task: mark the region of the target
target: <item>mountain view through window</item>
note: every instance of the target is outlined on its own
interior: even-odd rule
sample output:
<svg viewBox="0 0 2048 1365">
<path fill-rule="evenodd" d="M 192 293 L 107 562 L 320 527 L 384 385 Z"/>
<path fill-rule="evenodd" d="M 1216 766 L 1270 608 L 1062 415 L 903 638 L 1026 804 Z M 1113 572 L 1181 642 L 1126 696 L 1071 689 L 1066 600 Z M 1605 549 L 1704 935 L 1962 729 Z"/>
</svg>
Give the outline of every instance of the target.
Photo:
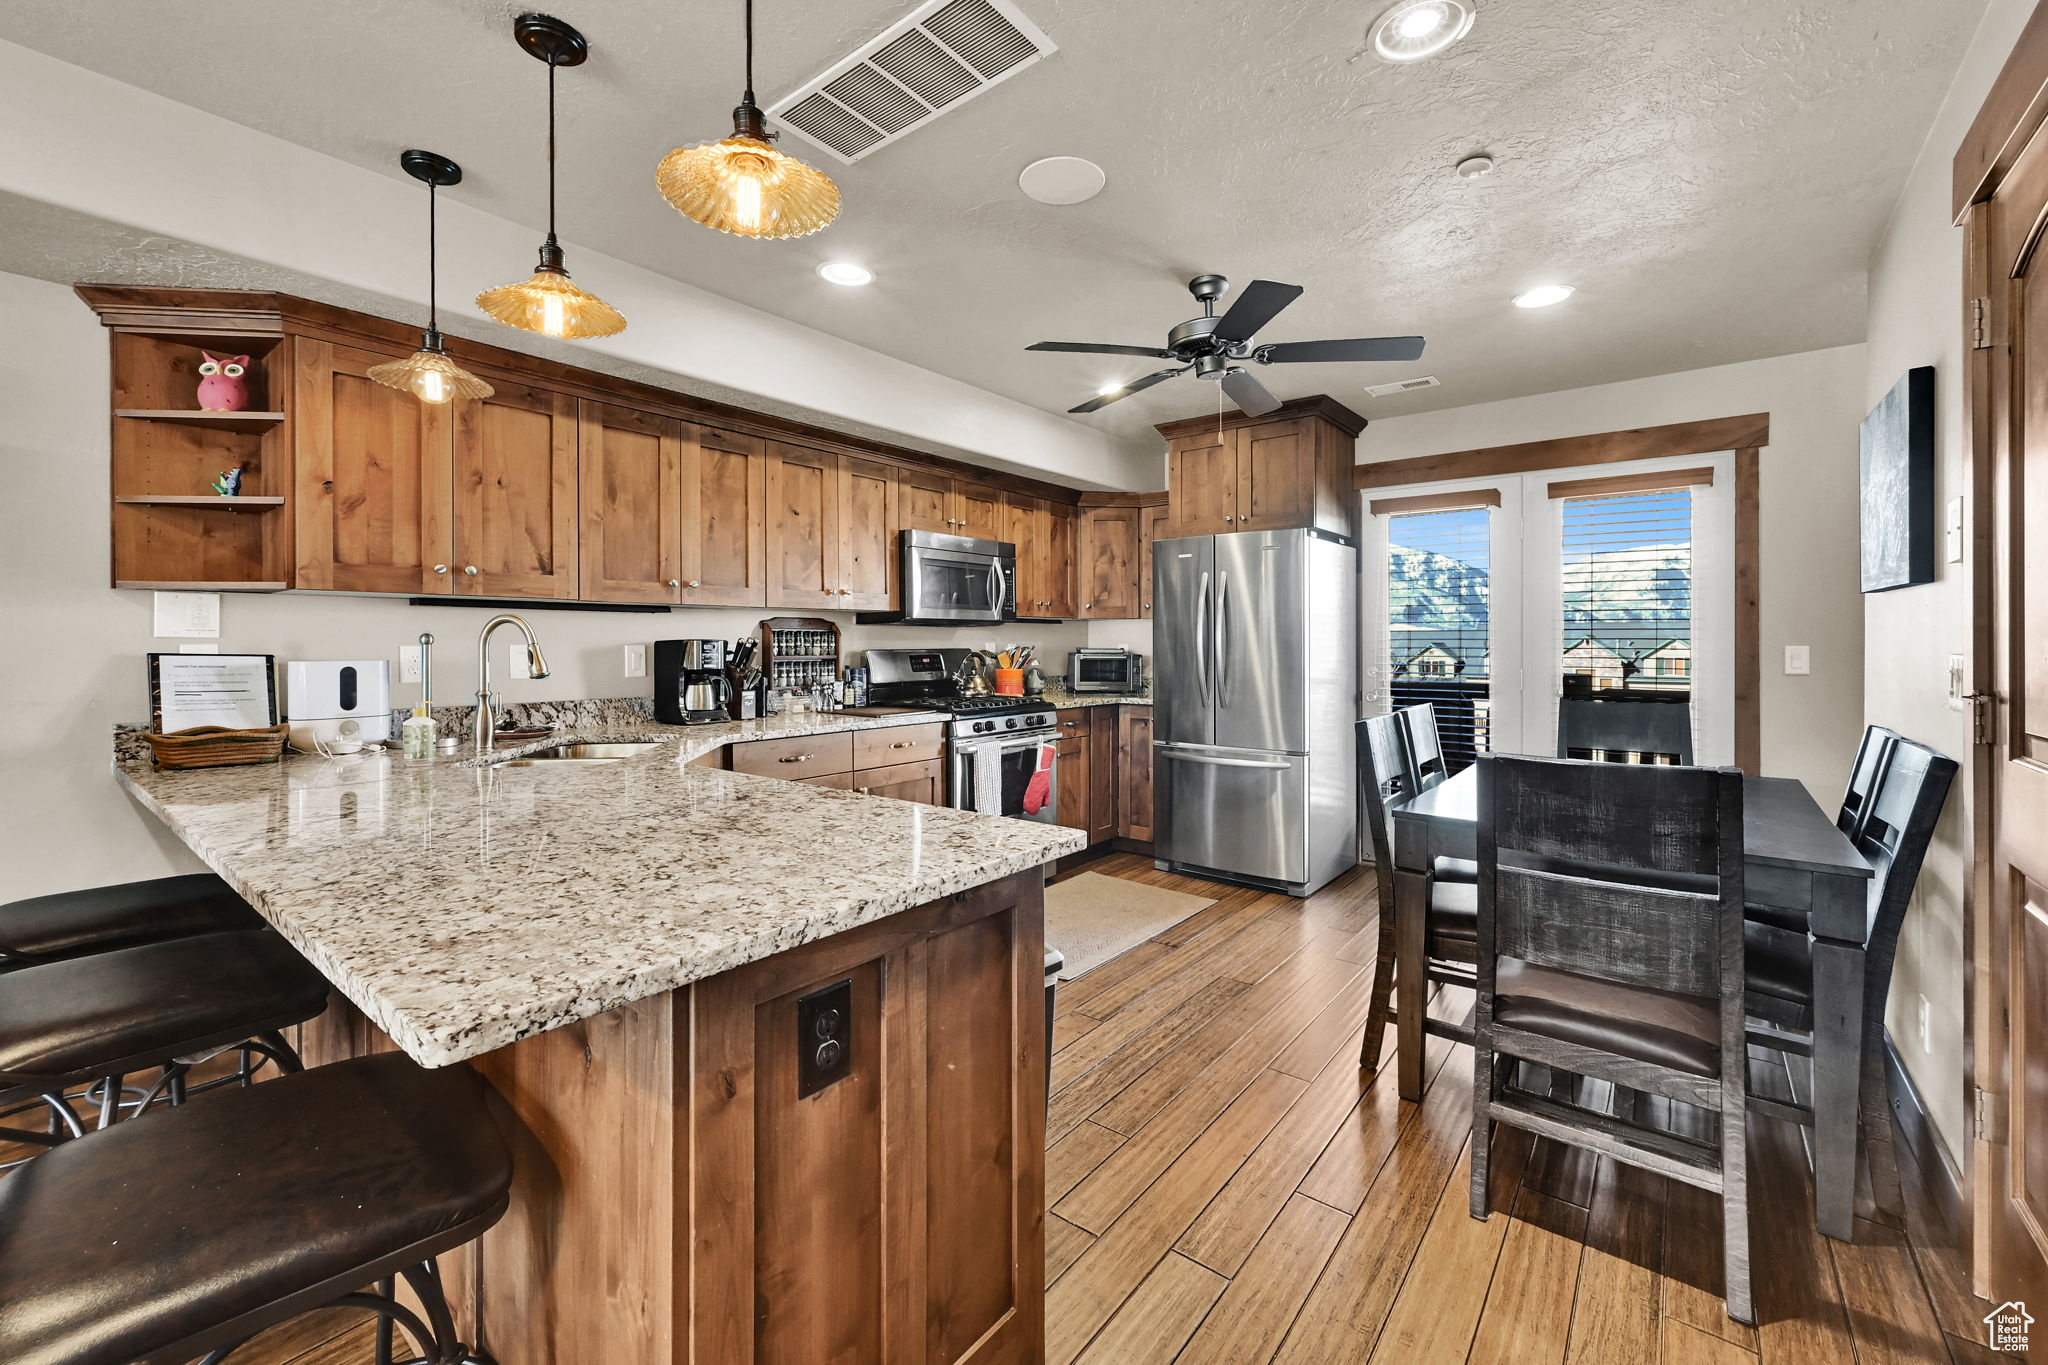
<svg viewBox="0 0 2048 1365">
<path fill-rule="evenodd" d="M 1434 703 L 1444 757 L 1451 772 L 1469 766 L 1490 741 L 1490 508 L 1473 507 L 1388 516 L 1387 612 L 1392 703 L 1396 707 Z"/>
</svg>

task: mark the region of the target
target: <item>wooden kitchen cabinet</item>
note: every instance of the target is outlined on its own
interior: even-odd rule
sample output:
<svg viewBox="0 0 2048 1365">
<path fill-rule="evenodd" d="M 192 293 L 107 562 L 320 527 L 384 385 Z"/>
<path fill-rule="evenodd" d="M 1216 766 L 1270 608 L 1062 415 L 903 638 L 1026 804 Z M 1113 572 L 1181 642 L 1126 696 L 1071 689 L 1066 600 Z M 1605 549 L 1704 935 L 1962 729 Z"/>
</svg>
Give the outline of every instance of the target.
<svg viewBox="0 0 2048 1365">
<path fill-rule="evenodd" d="M 837 458 L 837 607 L 852 610 L 885 610 L 893 604 L 898 568 L 893 520 L 899 497 L 898 469 L 893 465 L 841 454 Z"/>
<path fill-rule="evenodd" d="M 764 441 L 759 437 L 693 424 L 684 424 L 681 454 L 681 600 L 683 604 L 760 607 L 768 604 L 767 564 L 769 527 Z"/>
<path fill-rule="evenodd" d="M 1077 597 L 1078 513 L 1074 505 L 1046 502 L 1047 545 L 1045 560 L 1041 566 L 1046 605 L 1045 615 L 1059 619 L 1072 619 L 1079 615 Z"/>
<path fill-rule="evenodd" d="M 764 493 L 766 505 L 766 607 L 825 609 L 840 604 L 838 520 L 837 457 L 827 452 L 769 441 L 764 456 Z"/>
<path fill-rule="evenodd" d="M 1155 563 L 1154 546 L 1159 540 L 1172 538 L 1170 507 L 1162 494 L 1159 501 L 1141 507 L 1139 569 L 1139 615 L 1141 619 L 1151 619 L 1153 612 L 1153 600 Z"/>
<path fill-rule="evenodd" d="M 1351 487 L 1356 438 L 1366 420 L 1333 400 L 1321 396 L 1287 403 L 1278 412 L 1256 419 L 1239 414 L 1222 418 L 1205 417 L 1158 425 L 1169 444 L 1169 525 L 1174 536 L 1313 527 L 1347 535 L 1354 533 L 1356 495 Z"/>
<path fill-rule="evenodd" d="M 957 533 L 974 538 L 994 541 L 1003 539 L 1004 496 L 1000 489 L 987 485 L 956 479 L 953 483 L 953 512 Z"/>
<path fill-rule="evenodd" d="M 1079 614 L 1085 619 L 1132 619 L 1139 616 L 1141 509 L 1135 505 L 1085 507 L 1080 513 L 1077 575 L 1079 582 Z"/>
<path fill-rule="evenodd" d="M 879 768 L 946 758 L 947 752 L 946 722 L 900 726 L 852 732 L 854 767 L 861 769 Z"/>
<path fill-rule="evenodd" d="M 292 388 L 296 587 L 339 591 L 415 594 L 454 592 L 451 415 L 450 406 L 426 404 L 367 378 L 368 368 L 398 357 L 306 338 L 296 338 Z"/>
<path fill-rule="evenodd" d="M 1118 714 L 1122 708 L 1104 708 L 1094 722 L 1089 740 L 1090 818 L 1088 829 L 1091 845 L 1118 838 L 1120 825 L 1120 756 L 1121 728 Z"/>
<path fill-rule="evenodd" d="M 1057 745 L 1058 763 L 1057 823 L 1065 827 L 1086 832 L 1092 827 L 1091 755 L 1087 736 L 1069 738 L 1063 731 Z"/>
<path fill-rule="evenodd" d="M 939 758 L 859 770 L 852 774 L 851 789 L 867 795 L 886 797 L 935 806 L 944 806 L 947 802 L 946 763 Z"/>
<path fill-rule="evenodd" d="M 579 414 L 579 470 L 580 492 L 579 547 L 582 595 L 601 601 L 670 604 L 681 601 L 681 469 L 684 424 L 676 419 L 614 405 L 583 402 Z"/>
<path fill-rule="evenodd" d="M 577 399 L 566 393 L 519 381 L 515 376 L 490 373 L 495 393 L 482 399 L 454 402 L 454 533 L 457 592 L 491 597 L 574 598 L 578 595 Z"/>
<path fill-rule="evenodd" d="M 1074 592 L 1077 529 L 1074 507 L 1037 498 L 1010 495 L 1005 498 L 1003 540 L 1015 543 L 1017 554 L 1017 610 L 1019 617 L 1065 619 L 1076 616 Z"/>
<path fill-rule="evenodd" d="M 899 473 L 898 517 L 900 529 L 917 529 L 989 540 L 1003 540 L 1003 492 L 993 487 L 951 477 L 938 471 L 906 468 Z"/>
<path fill-rule="evenodd" d="M 1118 829 L 1120 837 L 1148 844 L 1153 840 L 1154 805 L 1152 732 L 1153 720 L 1150 707 L 1121 707 L 1121 731 L 1118 751 L 1119 798 Z"/>
</svg>

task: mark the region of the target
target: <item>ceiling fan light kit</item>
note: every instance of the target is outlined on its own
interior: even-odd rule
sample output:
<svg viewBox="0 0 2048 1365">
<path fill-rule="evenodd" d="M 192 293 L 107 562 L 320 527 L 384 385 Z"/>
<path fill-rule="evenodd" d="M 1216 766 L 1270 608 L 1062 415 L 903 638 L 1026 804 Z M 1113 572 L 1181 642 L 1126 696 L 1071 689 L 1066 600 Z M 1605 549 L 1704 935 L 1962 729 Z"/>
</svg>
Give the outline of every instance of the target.
<svg viewBox="0 0 2048 1365">
<path fill-rule="evenodd" d="M 1073 414 L 1090 413 L 1131 394 L 1191 371 L 1199 378 L 1217 381 L 1225 394 L 1246 414 L 1257 417 L 1276 410 L 1282 405 L 1243 364 L 1410 361 L 1421 357 L 1425 342 L 1418 336 L 1259 344 L 1255 335 L 1303 293 L 1301 286 L 1255 279 L 1221 317 L 1215 313 L 1215 302 L 1229 290 L 1229 280 L 1220 274 L 1203 274 L 1188 281 L 1189 293 L 1202 304 L 1203 314 L 1171 328 L 1163 349 L 1108 343 L 1040 342 L 1026 348 L 1031 351 L 1132 356 L 1173 361 L 1172 365 L 1125 384 L 1101 388 L 1096 396 L 1068 410 Z"/>
<path fill-rule="evenodd" d="M 556 68 L 583 64 L 588 55 L 588 43 L 575 27 L 546 14 L 528 13 L 514 20 L 513 34 L 522 49 L 548 66 L 548 132 L 549 224 L 535 274 L 527 280 L 487 290 L 477 296 L 476 305 L 490 317 L 504 325 L 557 338 L 580 339 L 612 335 L 624 329 L 627 319 L 615 308 L 574 284 L 567 273 L 555 229 L 556 201 Z"/>
<path fill-rule="evenodd" d="M 1399 0 L 1375 19 L 1368 38 L 1377 56 L 1390 63 L 1402 64 L 1423 60 L 1440 53 L 1464 37 L 1472 28 L 1476 14 L 1473 0 Z"/>
<path fill-rule="evenodd" d="M 656 168 L 656 188 L 673 207 L 696 222 L 729 234 L 760 239 L 783 239 L 808 235 L 830 224 L 839 215 L 840 195 L 837 186 L 825 174 L 775 149 L 753 91 L 753 0 L 745 0 L 746 85 L 741 102 L 734 110 L 734 133 L 726 140 L 673 150 Z"/>
<path fill-rule="evenodd" d="M 446 352 L 437 324 L 437 189 L 458 184 L 462 177 L 461 167 L 450 159 L 430 151 L 410 149 L 401 154 L 400 165 L 409 175 L 429 186 L 429 318 L 420 349 L 409 357 L 376 365 L 365 371 L 366 377 L 388 387 L 413 394 L 421 401 L 434 404 L 446 403 L 458 397 L 476 399 L 492 396 L 494 389 L 487 382 L 461 368 Z"/>
</svg>

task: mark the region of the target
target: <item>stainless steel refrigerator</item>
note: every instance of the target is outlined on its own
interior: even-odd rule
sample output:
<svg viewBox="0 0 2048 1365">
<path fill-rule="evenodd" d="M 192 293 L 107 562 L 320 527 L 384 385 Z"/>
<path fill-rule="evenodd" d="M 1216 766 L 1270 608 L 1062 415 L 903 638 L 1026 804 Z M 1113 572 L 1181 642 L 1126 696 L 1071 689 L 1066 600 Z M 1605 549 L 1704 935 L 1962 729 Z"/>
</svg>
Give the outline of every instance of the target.
<svg viewBox="0 0 2048 1365">
<path fill-rule="evenodd" d="M 1170 539 L 1154 545 L 1154 688 L 1155 857 L 1159 867 L 1308 895 L 1355 863 L 1357 828 L 1353 726 L 1357 716 L 1357 553 L 1327 532 L 1303 529 Z"/>
</svg>

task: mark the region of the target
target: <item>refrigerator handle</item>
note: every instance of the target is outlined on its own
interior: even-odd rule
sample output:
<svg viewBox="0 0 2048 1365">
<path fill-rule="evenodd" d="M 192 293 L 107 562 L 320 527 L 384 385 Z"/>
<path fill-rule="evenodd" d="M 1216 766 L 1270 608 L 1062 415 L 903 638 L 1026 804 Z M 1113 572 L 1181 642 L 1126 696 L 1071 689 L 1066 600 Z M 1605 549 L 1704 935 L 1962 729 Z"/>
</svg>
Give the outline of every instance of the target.
<svg viewBox="0 0 2048 1365">
<path fill-rule="evenodd" d="M 1205 570 L 1200 577 L 1196 637 L 1197 669 L 1200 695 L 1205 706 L 1212 700 L 1207 626 L 1210 602 L 1210 574 Z"/>
<path fill-rule="evenodd" d="M 1219 582 L 1215 623 L 1215 642 L 1217 685 L 1217 701 L 1220 706 L 1228 703 L 1228 655 L 1226 630 L 1228 594 L 1228 571 L 1219 571 Z"/>
<path fill-rule="evenodd" d="M 1162 759 L 1213 766 L 1275 770 L 1287 770 L 1292 766 L 1288 761 L 1252 759 L 1240 759 L 1199 754 L 1166 746 L 1155 746 L 1156 755 Z"/>
</svg>

